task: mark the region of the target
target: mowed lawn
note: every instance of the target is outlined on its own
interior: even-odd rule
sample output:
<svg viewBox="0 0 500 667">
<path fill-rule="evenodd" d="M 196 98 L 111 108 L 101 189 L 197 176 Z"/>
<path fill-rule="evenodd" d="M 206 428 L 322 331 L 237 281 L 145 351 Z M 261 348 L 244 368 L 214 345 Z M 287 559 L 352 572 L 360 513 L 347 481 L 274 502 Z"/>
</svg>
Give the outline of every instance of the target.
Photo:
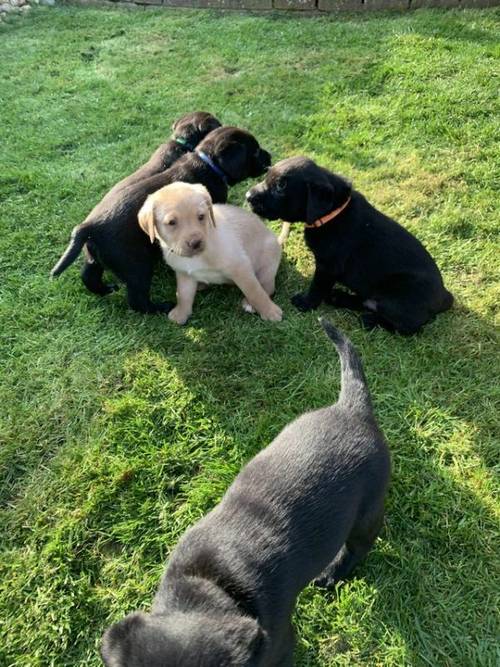
<svg viewBox="0 0 500 667">
<path fill-rule="evenodd" d="M 337 591 L 304 590 L 295 617 L 298 666 L 400 666 L 495 667 L 500 664 L 498 487 L 500 340 L 494 324 L 499 302 L 498 189 L 498 11 L 436 11 L 315 18 L 194 11 L 115 11 L 67 7 L 37 11 L 0 29 L 1 167 L 0 177 L 1 409 L 0 666 L 98 666 L 98 643 L 105 627 L 136 608 L 149 608 L 168 554 L 184 531 L 216 504 L 241 467 L 299 413 L 337 400 L 340 367 L 334 350 L 316 321 L 323 313 L 350 336 L 362 354 L 379 421 L 392 450 L 393 476 L 383 533 L 354 579 Z M 349 177 L 377 205 L 417 235 L 436 258 L 457 305 L 409 340 L 380 331 L 364 332 L 354 314 L 321 306 L 317 313 L 299 314 L 288 298 L 306 285 L 314 267 L 298 226 L 293 229 L 279 274 L 276 300 L 284 309 L 284 322 L 272 325 L 241 312 L 237 290 L 217 287 L 198 295 L 191 324 L 179 329 L 162 316 L 141 316 L 126 309 L 124 290 L 100 300 L 83 289 L 75 264 L 57 281 L 48 280 L 49 270 L 66 246 L 72 226 L 80 222 L 110 186 L 141 163 L 168 136 L 173 118 L 193 109 L 210 110 L 224 122 L 251 129 L 276 160 L 302 153 Z M 174 298 L 173 276 L 159 268 L 154 290 L 156 298 Z M 230 202 L 241 204 L 248 182 L 231 190 Z"/>
</svg>

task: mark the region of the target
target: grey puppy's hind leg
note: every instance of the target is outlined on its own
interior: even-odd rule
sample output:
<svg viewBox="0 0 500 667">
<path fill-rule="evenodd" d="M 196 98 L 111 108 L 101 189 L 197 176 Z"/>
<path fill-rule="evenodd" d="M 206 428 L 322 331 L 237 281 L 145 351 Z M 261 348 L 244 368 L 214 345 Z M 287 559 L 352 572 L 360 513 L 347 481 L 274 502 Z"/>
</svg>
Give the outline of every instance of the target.
<svg viewBox="0 0 500 667">
<path fill-rule="evenodd" d="M 332 562 L 314 581 L 315 585 L 323 587 L 333 587 L 339 582 L 347 579 L 355 567 L 366 555 L 372 546 L 383 524 L 384 510 L 383 505 L 375 511 L 372 511 L 356 521 L 346 541 Z"/>
</svg>

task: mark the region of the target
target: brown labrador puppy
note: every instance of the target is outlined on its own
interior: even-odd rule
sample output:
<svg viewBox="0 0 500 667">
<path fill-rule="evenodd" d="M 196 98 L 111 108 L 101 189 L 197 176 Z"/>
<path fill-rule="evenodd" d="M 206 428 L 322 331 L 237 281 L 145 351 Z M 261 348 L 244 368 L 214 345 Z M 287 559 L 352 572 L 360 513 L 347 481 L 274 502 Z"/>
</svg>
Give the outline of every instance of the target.
<svg viewBox="0 0 500 667">
<path fill-rule="evenodd" d="M 194 151 L 196 146 L 213 130 L 221 127 L 221 123 L 211 113 L 198 111 L 181 116 L 172 126 L 172 138 L 158 147 L 147 162 L 130 175 L 120 181 L 110 190 L 106 196 L 114 195 L 123 188 L 134 184 L 148 177 L 166 170 L 178 159 L 188 152 Z"/>
</svg>

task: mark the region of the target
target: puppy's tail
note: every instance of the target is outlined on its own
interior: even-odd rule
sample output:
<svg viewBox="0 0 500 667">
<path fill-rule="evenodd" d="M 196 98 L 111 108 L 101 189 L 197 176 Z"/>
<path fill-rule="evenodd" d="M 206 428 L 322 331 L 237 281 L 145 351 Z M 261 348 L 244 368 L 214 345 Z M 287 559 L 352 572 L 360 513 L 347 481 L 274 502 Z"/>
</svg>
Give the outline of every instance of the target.
<svg viewBox="0 0 500 667">
<path fill-rule="evenodd" d="M 286 222 L 284 222 L 282 226 L 281 231 L 278 237 L 278 243 L 283 247 L 289 236 L 290 232 L 290 223 Z"/>
<path fill-rule="evenodd" d="M 346 337 L 327 320 L 320 316 L 319 321 L 326 333 L 333 342 L 338 352 L 341 364 L 341 390 L 338 402 L 360 411 L 367 411 L 371 412 L 371 401 L 362 364 L 359 356 L 356 350 L 348 338 Z"/>
<path fill-rule="evenodd" d="M 80 253 L 85 243 L 89 237 L 89 230 L 88 226 L 77 225 L 72 232 L 70 241 L 64 253 L 51 271 L 51 277 L 55 277 L 61 274 L 67 267 L 73 263 Z"/>
</svg>

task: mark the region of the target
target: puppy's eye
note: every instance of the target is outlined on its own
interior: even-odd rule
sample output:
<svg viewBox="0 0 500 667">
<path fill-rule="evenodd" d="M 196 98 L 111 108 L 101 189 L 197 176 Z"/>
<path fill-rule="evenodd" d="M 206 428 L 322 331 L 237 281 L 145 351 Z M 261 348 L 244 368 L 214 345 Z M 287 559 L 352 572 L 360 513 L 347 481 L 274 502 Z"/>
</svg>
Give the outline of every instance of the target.
<svg viewBox="0 0 500 667">
<path fill-rule="evenodd" d="M 177 224 L 177 220 L 174 218 L 172 218 L 167 221 L 167 225 L 171 226 L 175 226 Z"/>
<path fill-rule="evenodd" d="M 198 215 L 198 219 L 199 221 L 203 221 L 205 218 L 205 214 L 203 213 L 199 213 Z"/>
<path fill-rule="evenodd" d="M 278 193 L 280 193 L 284 191 L 285 189 L 285 181 L 281 179 L 277 181 L 276 181 L 274 185 L 274 190 Z"/>
</svg>

